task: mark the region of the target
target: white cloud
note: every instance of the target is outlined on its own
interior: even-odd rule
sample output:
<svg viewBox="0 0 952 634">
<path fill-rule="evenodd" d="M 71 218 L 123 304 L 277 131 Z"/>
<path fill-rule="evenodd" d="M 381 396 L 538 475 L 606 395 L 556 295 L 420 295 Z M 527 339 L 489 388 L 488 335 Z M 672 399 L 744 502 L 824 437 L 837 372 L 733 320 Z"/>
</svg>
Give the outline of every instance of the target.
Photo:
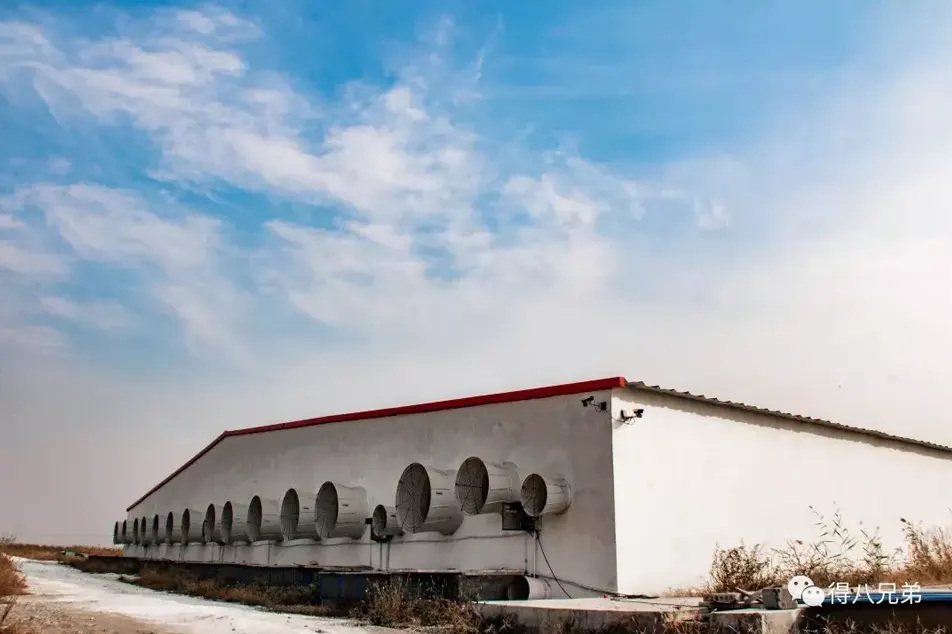
<svg viewBox="0 0 952 634">
<path fill-rule="evenodd" d="M 119 420 L 111 407 L 84 396 L 91 381 L 110 394 L 135 386 L 135 423 L 178 421 L 182 428 L 142 460 L 152 466 L 124 482 L 131 498 L 222 429 L 320 413 L 619 373 L 662 384 L 952 443 L 944 418 L 952 309 L 944 289 L 952 268 L 952 218 L 944 208 L 951 195 L 952 134 L 944 123 L 952 95 L 944 66 L 948 45 L 903 59 L 888 75 L 846 77 L 825 108 L 796 109 L 740 152 L 657 167 L 654 183 L 570 154 L 530 159 L 525 148 L 501 148 L 493 129 L 462 122 L 453 107 L 459 84 L 421 61 L 401 74 L 396 86 L 351 86 L 344 104 L 317 102 L 296 91 L 292 81 L 261 72 L 223 32 L 230 14 L 203 11 L 177 15 L 177 28 L 162 36 L 93 42 L 63 42 L 21 23 L 0 27 L 0 78 L 31 74 L 53 111 L 109 123 L 126 119 L 152 139 L 162 156 L 156 175 L 174 185 L 229 185 L 299 203 L 295 217 L 267 219 L 260 249 L 231 243 L 221 221 L 132 193 L 90 184 L 25 187 L 19 200 L 35 205 L 77 258 L 141 272 L 155 300 L 183 320 L 190 343 L 252 354 L 258 370 L 205 376 L 191 387 L 80 373 L 62 375 L 62 392 L 80 421 Z M 287 304 L 347 336 L 333 341 L 295 333 L 290 347 L 275 330 L 248 334 L 242 318 L 255 311 L 265 324 Z M 26 307 L 7 314 L 3 338 L 39 345 L 58 340 L 58 333 L 22 322 Z M 21 411 L 50 426 L 56 418 L 41 399 L 16 396 Z M 0 255 L 26 269 L 20 252 L 49 254 L 42 244 L 7 241 L 17 257 Z M 244 276 L 256 280 L 260 297 L 241 290 Z M 443 46 L 452 32 L 443 25 L 432 38 Z M 24 377 L 14 394 L 30 394 Z"/>
<path fill-rule="evenodd" d="M 61 297 L 47 296 L 40 300 L 40 309 L 48 315 L 107 330 L 125 328 L 131 325 L 131 318 L 122 306 L 115 302 L 107 301 L 100 301 L 80 302 Z"/>
<path fill-rule="evenodd" d="M 0 269 L 5 269 L 11 272 L 29 276 L 52 277 L 61 277 L 67 272 L 68 266 L 64 259 L 53 254 L 29 250 L 21 247 L 17 244 L 9 241 L 0 241 Z"/>
<path fill-rule="evenodd" d="M 242 295 L 221 269 L 221 221 L 171 206 L 166 216 L 159 216 L 144 200 L 132 193 L 89 184 L 77 184 L 72 186 L 36 185 L 19 189 L 11 200 L 20 208 L 35 207 L 42 211 L 47 222 L 78 258 L 136 271 L 146 275 L 145 283 L 159 302 L 182 322 L 190 344 L 196 347 L 210 344 L 238 353 L 234 328 L 242 313 Z M 72 311 L 78 317 L 115 324 L 119 318 L 116 308 L 103 304 L 87 306 L 82 312 L 77 304 L 72 306 L 62 303 L 44 303 L 43 308 L 65 318 Z M 210 315 L 216 315 L 213 328 L 210 323 Z"/>
</svg>

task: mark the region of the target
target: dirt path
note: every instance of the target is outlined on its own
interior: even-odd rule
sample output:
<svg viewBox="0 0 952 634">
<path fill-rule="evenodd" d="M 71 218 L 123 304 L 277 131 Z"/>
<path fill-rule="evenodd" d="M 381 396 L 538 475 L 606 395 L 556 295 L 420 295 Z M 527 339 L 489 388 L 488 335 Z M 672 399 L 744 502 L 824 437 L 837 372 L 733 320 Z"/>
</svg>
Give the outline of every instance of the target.
<svg viewBox="0 0 952 634">
<path fill-rule="evenodd" d="M 152 591 L 118 581 L 115 575 L 92 575 L 52 562 L 21 560 L 17 563 L 27 580 L 30 594 L 22 597 L 11 616 L 38 634 L 336 634 L 398 634 L 398 630 L 368 626 L 346 619 L 283 614 L 267 612 L 253 608 Z"/>
<path fill-rule="evenodd" d="M 156 623 L 147 622 L 121 615 L 83 610 L 74 604 L 60 602 L 56 598 L 45 595 L 29 595 L 20 598 L 11 613 L 9 622 L 17 625 L 26 632 L 41 634 L 180 634 L 182 630 L 171 629 Z"/>
</svg>

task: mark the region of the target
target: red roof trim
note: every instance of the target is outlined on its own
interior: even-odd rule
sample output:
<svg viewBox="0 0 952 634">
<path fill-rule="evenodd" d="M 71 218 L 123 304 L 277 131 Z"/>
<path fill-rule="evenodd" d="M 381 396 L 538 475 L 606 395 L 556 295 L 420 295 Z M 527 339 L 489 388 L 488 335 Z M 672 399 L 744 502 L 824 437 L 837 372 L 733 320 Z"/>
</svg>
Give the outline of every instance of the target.
<svg viewBox="0 0 952 634">
<path fill-rule="evenodd" d="M 151 489 L 127 508 L 128 512 L 195 462 L 227 437 L 246 435 L 307 427 L 325 424 L 426 413 L 456 409 L 556 397 L 591 391 L 598 391 L 625 387 L 629 383 L 622 377 L 607 378 L 550 386 L 446 400 L 420 404 L 332 415 L 289 422 L 223 432 L 212 442 L 187 462 Z"/>
</svg>

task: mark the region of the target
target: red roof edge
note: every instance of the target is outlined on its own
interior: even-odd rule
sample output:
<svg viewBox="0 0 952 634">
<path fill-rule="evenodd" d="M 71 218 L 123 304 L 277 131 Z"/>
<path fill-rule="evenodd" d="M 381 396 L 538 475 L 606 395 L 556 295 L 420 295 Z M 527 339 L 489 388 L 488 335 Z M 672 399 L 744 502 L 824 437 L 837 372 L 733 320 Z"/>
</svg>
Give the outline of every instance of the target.
<svg viewBox="0 0 952 634">
<path fill-rule="evenodd" d="M 183 465 L 156 485 L 127 508 L 128 512 L 195 462 L 227 437 L 246 435 L 314 426 L 324 424 L 417 414 L 480 406 L 556 397 L 591 391 L 598 391 L 625 387 L 628 382 L 622 376 L 599 379 L 498 393 L 466 397 L 419 404 L 331 415 L 283 423 L 226 431 L 222 433 L 213 441 Z"/>
</svg>

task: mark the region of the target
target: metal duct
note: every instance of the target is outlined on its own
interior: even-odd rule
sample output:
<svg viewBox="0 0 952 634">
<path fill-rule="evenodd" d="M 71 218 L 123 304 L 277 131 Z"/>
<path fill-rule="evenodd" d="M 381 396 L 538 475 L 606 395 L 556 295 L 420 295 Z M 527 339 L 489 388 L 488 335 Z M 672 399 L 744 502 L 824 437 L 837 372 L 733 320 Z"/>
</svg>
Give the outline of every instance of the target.
<svg viewBox="0 0 952 634">
<path fill-rule="evenodd" d="M 553 594 L 553 588 L 549 581 L 545 579 L 534 577 L 527 577 L 523 576 L 516 579 L 507 589 L 507 598 L 514 601 L 525 600 L 548 599 L 552 598 Z"/>
<path fill-rule="evenodd" d="M 117 520 L 114 525 L 113 538 L 112 543 L 115 545 L 121 543 L 120 528 L 120 524 Z"/>
<path fill-rule="evenodd" d="M 559 514 L 565 512 L 570 504 L 570 489 L 567 481 L 561 476 L 546 477 L 533 472 L 524 479 L 521 489 L 521 502 L 526 513 L 534 518 L 546 514 Z"/>
<path fill-rule="evenodd" d="M 396 508 L 382 505 L 377 505 L 373 512 L 371 522 L 371 538 L 377 540 L 404 534 L 401 530 Z"/>
<path fill-rule="evenodd" d="M 457 472 L 455 482 L 455 494 L 463 512 L 468 515 L 495 513 L 500 512 L 503 503 L 518 501 L 520 484 L 519 485 L 518 467 L 512 463 L 497 464 L 485 462 L 478 457 L 473 456 L 464 461 Z"/>
<path fill-rule="evenodd" d="M 281 533 L 284 540 L 288 541 L 296 539 L 318 539 L 316 531 L 314 506 L 316 494 L 306 492 L 299 488 L 290 488 L 286 492 L 282 500 L 280 516 Z"/>
<path fill-rule="evenodd" d="M 184 514 L 171 511 L 167 515 L 165 521 L 165 526 L 164 535 L 166 544 L 175 544 L 182 543 L 183 539 L 182 522 Z"/>
<path fill-rule="evenodd" d="M 152 519 L 151 524 L 151 531 L 150 540 L 153 545 L 159 545 L 164 539 L 164 526 L 158 514 L 155 514 Z"/>
<path fill-rule="evenodd" d="M 366 530 L 366 519 L 368 515 L 367 491 L 361 487 L 349 487 L 328 481 L 320 487 L 315 503 L 315 519 L 317 534 L 321 538 L 349 537 L 353 539 L 360 539 Z"/>
<path fill-rule="evenodd" d="M 436 532 L 446 535 L 450 535 L 456 532 L 463 522 L 463 515 L 455 498 L 454 491 L 455 473 L 447 470 L 441 470 L 413 462 L 405 469 L 399 480 L 396 493 L 396 505 L 399 522 L 402 529 L 409 533 Z"/>
<path fill-rule="evenodd" d="M 202 527 L 202 534 L 201 539 L 202 543 L 223 543 L 221 532 L 220 520 L 223 508 L 222 506 L 212 503 L 207 506 Z"/>
<path fill-rule="evenodd" d="M 251 541 L 247 530 L 248 506 L 240 504 L 234 504 L 228 500 L 222 507 L 220 523 L 220 530 L 223 544 L 228 544 L 240 542 L 247 542 Z"/>
<path fill-rule="evenodd" d="M 251 498 L 248 508 L 246 525 L 250 541 L 270 540 L 281 541 L 283 537 L 281 528 L 280 507 L 276 501 L 255 495 Z"/>
<path fill-rule="evenodd" d="M 181 544 L 186 545 L 193 543 L 200 542 L 201 534 L 201 524 L 204 514 L 200 511 L 195 509 L 187 508 L 181 512 L 180 532 L 181 530 Z"/>
</svg>

